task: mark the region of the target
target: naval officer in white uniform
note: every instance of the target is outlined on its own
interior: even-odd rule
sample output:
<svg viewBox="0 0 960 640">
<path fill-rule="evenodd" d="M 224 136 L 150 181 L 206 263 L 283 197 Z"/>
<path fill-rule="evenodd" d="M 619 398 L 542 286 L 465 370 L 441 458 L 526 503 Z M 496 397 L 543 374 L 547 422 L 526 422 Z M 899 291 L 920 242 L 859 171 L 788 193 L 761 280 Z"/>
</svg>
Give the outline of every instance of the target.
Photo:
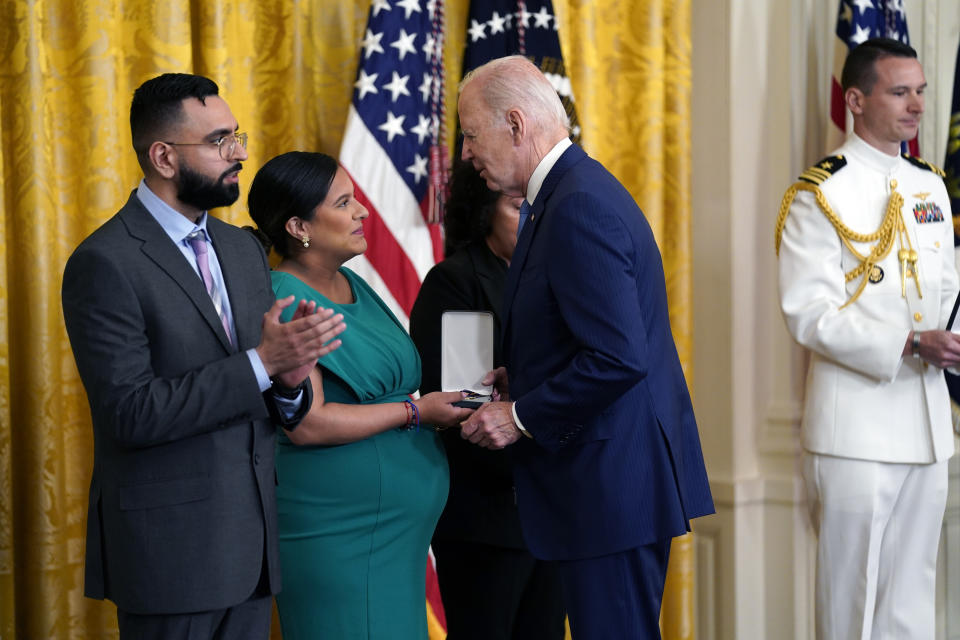
<svg viewBox="0 0 960 640">
<path fill-rule="evenodd" d="M 939 535 L 947 497 L 947 460 L 955 453 L 948 393 L 941 369 L 960 364 L 960 337 L 946 330 L 959 287 L 954 261 L 952 217 L 941 170 L 901 153 L 901 142 L 915 138 L 924 105 L 925 78 L 914 49 L 891 39 L 872 39 L 851 50 L 841 77 L 846 105 L 853 114 L 854 132 L 834 154 L 806 171 L 784 197 L 777 226 L 780 302 L 788 330 L 811 353 L 803 419 L 804 477 L 813 525 L 818 534 L 816 609 L 817 640 L 881 639 L 886 638 L 929 640 L 935 636 L 935 571 Z"/>
</svg>

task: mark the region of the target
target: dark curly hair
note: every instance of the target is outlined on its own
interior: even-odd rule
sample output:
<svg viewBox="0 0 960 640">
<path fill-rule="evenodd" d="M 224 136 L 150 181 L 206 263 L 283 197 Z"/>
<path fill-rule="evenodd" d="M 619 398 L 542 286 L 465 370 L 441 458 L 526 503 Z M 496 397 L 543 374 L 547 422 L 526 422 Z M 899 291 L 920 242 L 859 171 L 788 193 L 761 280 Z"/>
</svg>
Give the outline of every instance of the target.
<svg viewBox="0 0 960 640">
<path fill-rule="evenodd" d="M 312 219 L 317 206 L 324 202 L 339 166 L 337 160 L 325 153 L 294 151 L 276 156 L 263 165 L 254 177 L 248 196 L 248 207 L 250 216 L 259 229 L 247 227 L 261 242 L 268 253 L 271 247 L 284 257 L 289 255 L 289 235 L 284 226 L 292 216 L 308 221 Z"/>
<path fill-rule="evenodd" d="M 445 234 L 445 254 L 448 258 L 458 250 L 486 237 L 491 233 L 493 217 L 500 194 L 488 188 L 485 181 L 469 162 L 457 161 L 451 173 L 450 192 L 443 221 Z"/>
</svg>

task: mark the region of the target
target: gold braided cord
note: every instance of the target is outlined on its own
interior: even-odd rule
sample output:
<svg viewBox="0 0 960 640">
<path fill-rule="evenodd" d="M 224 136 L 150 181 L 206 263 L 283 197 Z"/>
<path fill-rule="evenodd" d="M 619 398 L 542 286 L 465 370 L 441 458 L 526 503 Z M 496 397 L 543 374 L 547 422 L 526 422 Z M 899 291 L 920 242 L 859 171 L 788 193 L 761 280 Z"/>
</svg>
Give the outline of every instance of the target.
<svg viewBox="0 0 960 640">
<path fill-rule="evenodd" d="M 800 183 L 794 183 L 786 192 L 783 197 L 778 214 L 778 218 L 775 227 L 775 253 L 778 258 L 782 237 L 783 230 L 785 225 L 786 219 L 793 201 L 800 187 Z"/>
<path fill-rule="evenodd" d="M 898 232 L 906 230 L 901 213 L 903 202 L 902 194 L 892 191 L 884 217 L 879 227 L 874 233 L 866 234 L 857 232 L 845 225 L 831 208 L 824 195 L 817 185 L 804 182 L 797 182 L 789 188 L 782 199 L 775 228 L 775 249 L 778 257 L 786 220 L 796 194 L 800 191 L 808 191 L 813 193 L 818 206 L 833 226 L 842 242 L 859 262 L 858 266 L 845 274 L 845 281 L 848 282 L 859 276 L 863 277 L 856 291 L 846 303 L 839 308 L 842 309 L 851 304 L 861 295 L 873 267 L 889 255 Z M 853 246 L 853 242 L 863 243 L 876 242 L 867 256 L 863 255 Z"/>
</svg>

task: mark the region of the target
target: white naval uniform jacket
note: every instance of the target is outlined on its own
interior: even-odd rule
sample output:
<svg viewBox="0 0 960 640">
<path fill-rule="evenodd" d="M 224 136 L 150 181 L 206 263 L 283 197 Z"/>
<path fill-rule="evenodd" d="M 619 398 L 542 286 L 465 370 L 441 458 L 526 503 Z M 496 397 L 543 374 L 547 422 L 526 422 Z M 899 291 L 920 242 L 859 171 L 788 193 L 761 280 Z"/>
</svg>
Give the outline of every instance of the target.
<svg viewBox="0 0 960 640">
<path fill-rule="evenodd" d="M 781 308 L 791 335 L 812 352 L 807 381 L 801 440 L 805 449 L 815 453 L 893 463 L 926 463 L 944 460 L 953 455 L 954 445 L 948 392 L 942 371 L 913 357 L 900 357 L 911 330 L 945 329 L 958 292 L 958 278 L 954 264 L 952 216 L 945 186 L 940 176 L 899 156 L 888 156 L 853 134 L 835 153 L 847 162 L 818 186 L 833 212 L 852 230 L 867 234 L 875 232 L 884 218 L 894 179 L 897 191 L 904 197 L 902 213 L 910 240 L 919 255 L 920 298 L 914 278 L 906 278 L 906 298 L 902 295 L 899 239 L 879 265 L 885 274 L 879 283 L 868 282 L 858 300 L 841 309 L 856 291 L 863 275 L 845 283 L 845 275 L 861 262 L 847 249 L 810 191 L 798 191 L 785 221 L 779 253 L 779 284 Z M 860 253 L 867 256 L 873 243 L 853 243 Z"/>
</svg>

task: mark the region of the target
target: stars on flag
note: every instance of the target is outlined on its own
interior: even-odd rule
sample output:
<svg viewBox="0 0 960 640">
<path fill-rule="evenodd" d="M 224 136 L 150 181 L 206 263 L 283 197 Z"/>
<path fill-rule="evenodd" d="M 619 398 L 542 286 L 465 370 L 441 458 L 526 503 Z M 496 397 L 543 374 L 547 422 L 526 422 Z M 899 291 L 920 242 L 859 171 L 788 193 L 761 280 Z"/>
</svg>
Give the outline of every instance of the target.
<svg viewBox="0 0 960 640">
<path fill-rule="evenodd" d="M 871 31 L 870 27 L 858 24 L 855 27 L 855 32 L 850 36 L 850 40 L 859 45 L 871 38 Z"/>
<path fill-rule="evenodd" d="M 464 56 L 464 72 L 468 72 L 493 59 L 519 53 L 528 57 L 541 69 L 557 91 L 571 120 L 572 138 L 579 143 L 580 129 L 578 125 L 572 87 L 567 76 L 559 39 L 559 24 L 552 0 L 525 0 L 521 3 L 516 0 L 471 0 L 467 28 L 467 44 Z"/>
<path fill-rule="evenodd" d="M 442 58 L 443 38 L 435 32 L 434 16 L 439 17 L 440 8 L 436 0 L 372 0 L 368 24 L 361 44 L 360 66 L 354 86 L 353 105 L 366 127 L 387 151 L 397 170 L 419 201 L 424 195 L 430 175 L 430 147 L 439 132 L 439 119 L 433 116 L 433 100 L 437 82 L 433 65 Z"/>
<path fill-rule="evenodd" d="M 384 50 L 380 43 L 383 36 L 383 32 L 375 34 L 369 29 L 367 29 L 364 40 L 360 43 L 364 51 L 364 58 L 368 59 L 375 53 L 383 53 Z"/>
<path fill-rule="evenodd" d="M 517 19 L 524 28 L 529 28 L 529 19 L 533 14 L 526 10 L 525 6 L 515 13 Z"/>
<path fill-rule="evenodd" d="M 471 24 L 468 31 L 472 42 L 476 42 L 477 40 L 486 38 L 485 30 L 486 26 L 486 23 L 480 23 L 475 20 L 471 20 Z"/>
<path fill-rule="evenodd" d="M 856 46 L 873 37 L 888 37 L 908 44 L 905 9 L 902 0 L 842 0 L 838 14 L 837 35 L 850 46 Z"/>
<path fill-rule="evenodd" d="M 377 127 L 380 130 L 384 131 L 388 137 L 388 142 L 392 142 L 395 136 L 404 136 L 405 132 L 402 126 L 406 116 L 405 115 L 395 116 L 392 111 L 387 111 L 386 121 Z"/>
<path fill-rule="evenodd" d="M 359 91 L 358 99 L 362 100 L 368 93 L 376 94 L 378 91 L 374 83 L 375 83 L 379 74 L 375 73 L 371 74 L 367 74 L 365 70 L 361 68 L 359 72 L 359 79 L 353 84 Z"/>
<path fill-rule="evenodd" d="M 546 7 L 541 7 L 540 11 L 532 15 L 535 21 L 535 28 L 539 28 L 550 29 L 550 21 L 555 18 L 547 12 Z"/>
<path fill-rule="evenodd" d="M 430 119 L 426 117 L 422 114 L 418 114 L 419 123 L 411 129 L 411 133 L 416 134 L 418 138 L 418 142 L 422 144 L 425 139 L 430 136 L 432 132 Z"/>
<path fill-rule="evenodd" d="M 421 12 L 419 0 L 399 0 L 395 5 L 402 8 L 405 10 L 405 19 L 409 20 L 413 12 Z"/>
<path fill-rule="evenodd" d="M 428 63 L 433 61 L 435 55 L 439 61 L 442 57 L 442 51 L 440 50 L 439 43 L 432 33 L 428 33 L 423 46 L 421 50 L 424 54 Z"/>
<path fill-rule="evenodd" d="M 423 76 L 423 80 L 421 84 L 418 88 L 418 90 L 421 94 L 422 100 L 426 103 L 430 97 L 430 93 L 432 88 L 433 78 L 430 74 L 424 72 Z"/>
<path fill-rule="evenodd" d="M 397 49 L 399 58 L 402 61 L 407 53 L 416 53 L 416 49 L 413 44 L 417 34 L 416 32 L 409 34 L 403 29 L 401 27 L 399 38 L 389 45 Z"/>
<path fill-rule="evenodd" d="M 533 28 L 556 31 L 559 26 L 554 15 L 545 6 L 541 6 L 538 12 L 533 13 L 524 8 L 515 12 L 502 14 L 497 11 L 492 11 L 489 18 L 484 21 L 472 19 L 467 33 L 472 43 L 499 34 L 503 34 L 514 29 L 515 23 L 519 23 L 526 29 L 531 28 L 531 17 L 533 21 Z"/>
<path fill-rule="evenodd" d="M 417 154 L 415 156 L 414 163 L 405 170 L 414 176 L 415 183 L 419 184 L 421 178 L 426 178 L 428 175 L 427 163 L 428 159 Z"/>
<path fill-rule="evenodd" d="M 490 19 L 486 23 L 490 28 L 491 35 L 499 33 L 505 33 L 505 27 L 509 28 L 512 14 L 508 14 L 504 17 L 500 16 L 498 12 L 494 11 Z"/>
<path fill-rule="evenodd" d="M 410 96 L 410 92 L 407 88 L 407 83 L 409 79 L 409 76 L 401 76 L 395 71 L 393 71 L 391 82 L 382 87 L 392 94 L 392 102 L 396 102 L 400 95 Z"/>
<path fill-rule="evenodd" d="M 849 4 L 845 11 L 841 11 L 841 18 L 849 22 L 854 21 L 851 12 L 855 7 L 857 12 L 860 16 L 864 16 L 870 11 L 878 11 L 893 12 L 898 13 L 901 19 L 905 16 L 904 0 L 848 0 Z"/>
</svg>

